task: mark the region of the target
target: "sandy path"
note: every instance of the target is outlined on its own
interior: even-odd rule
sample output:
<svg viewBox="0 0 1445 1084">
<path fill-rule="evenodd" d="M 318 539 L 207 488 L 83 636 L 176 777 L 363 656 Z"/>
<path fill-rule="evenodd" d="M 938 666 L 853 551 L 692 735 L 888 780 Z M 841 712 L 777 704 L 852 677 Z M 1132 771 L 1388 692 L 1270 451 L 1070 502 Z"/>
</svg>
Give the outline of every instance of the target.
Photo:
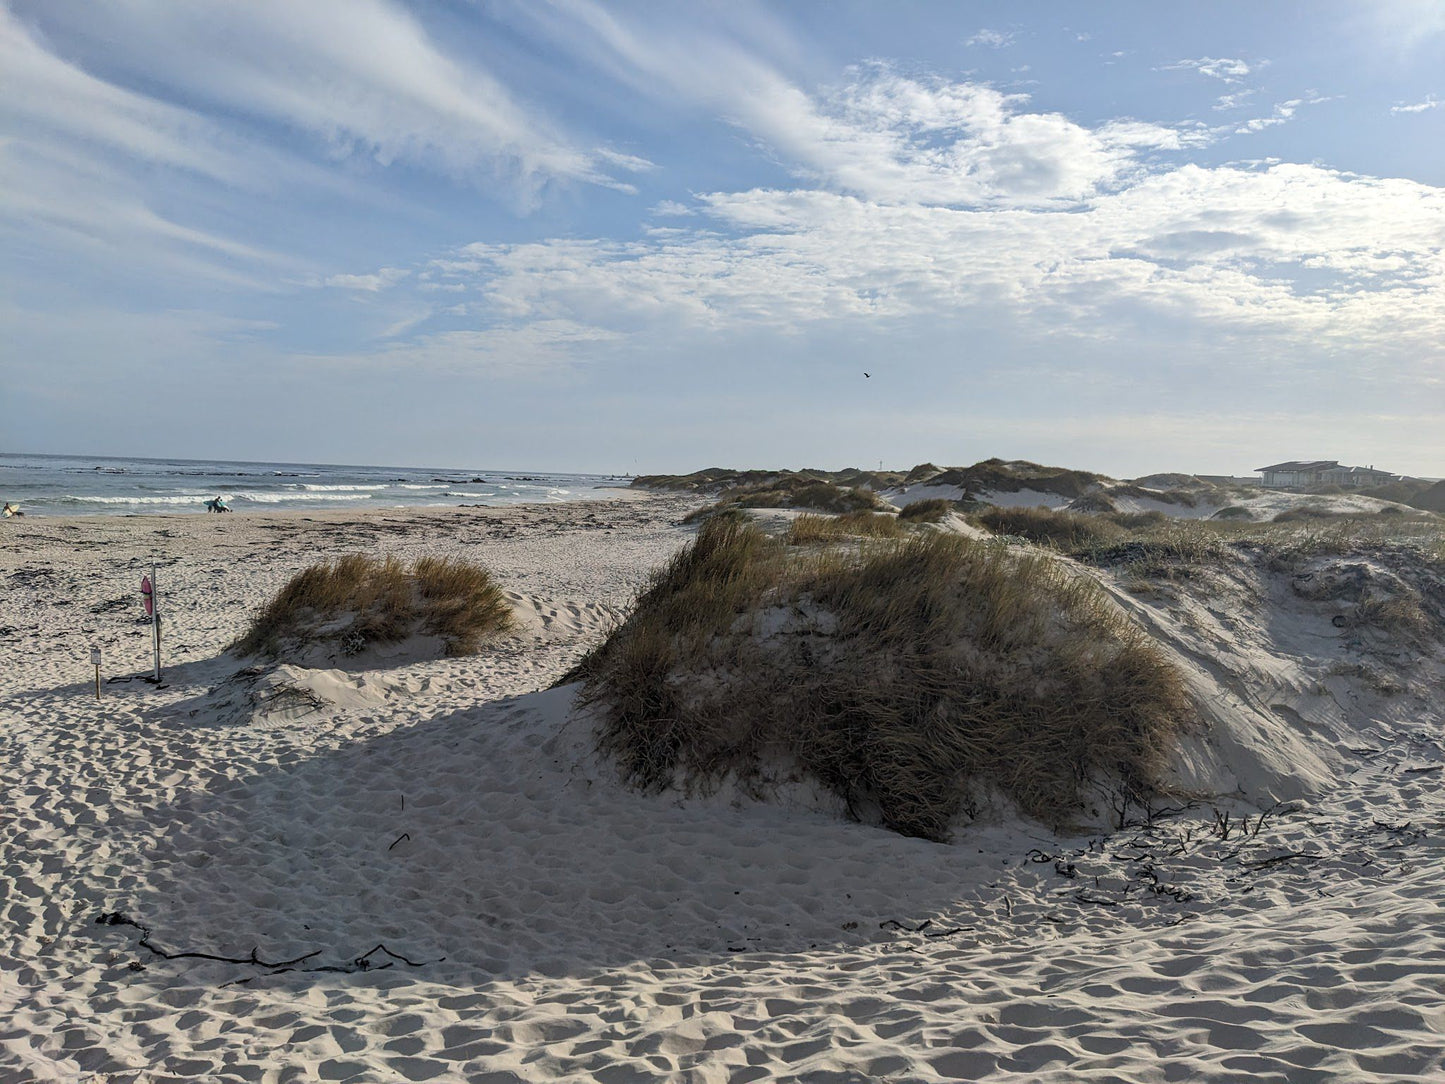
<svg viewBox="0 0 1445 1084">
<path fill-rule="evenodd" d="M 1445 756 L 1437 732 L 1360 750 L 1358 770 L 1327 798 L 1225 823 L 1203 808 L 1109 837 L 1055 838 L 1033 825 L 972 826 L 946 847 L 847 823 L 823 810 L 625 793 L 589 755 L 587 725 L 564 690 L 540 693 L 622 609 L 650 569 L 684 541 L 677 500 L 495 511 L 27 521 L 0 538 L 3 798 L 0 856 L 0 1078 L 7 1080 L 756 1080 L 1301 1081 L 1445 1079 Z M 407 554 L 461 550 L 485 562 L 537 617 L 527 634 L 473 659 L 427 662 L 359 675 L 301 675 L 334 704 L 276 701 L 223 652 L 253 606 L 309 561 L 357 547 Z M 134 584 L 155 555 L 170 617 L 168 688 L 112 684 L 97 705 L 85 662 L 91 642 L 102 643 L 112 674 L 147 666 L 146 628 L 135 623 Z M 116 911 L 148 928 L 158 948 L 274 962 L 315 953 L 289 970 L 152 954 L 135 926 L 95 923 Z"/>
</svg>

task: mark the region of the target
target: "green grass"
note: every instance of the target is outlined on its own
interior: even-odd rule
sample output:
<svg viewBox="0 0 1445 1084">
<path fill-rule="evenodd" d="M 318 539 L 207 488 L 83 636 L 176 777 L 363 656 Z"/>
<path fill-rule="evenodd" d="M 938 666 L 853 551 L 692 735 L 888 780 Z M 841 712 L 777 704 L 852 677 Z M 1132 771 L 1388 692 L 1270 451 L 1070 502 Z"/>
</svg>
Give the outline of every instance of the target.
<svg viewBox="0 0 1445 1084">
<path fill-rule="evenodd" d="M 1058 825 L 1078 817 L 1087 782 L 1105 778 L 1136 800 L 1152 791 L 1174 734 L 1193 717 L 1179 674 L 1092 582 L 1055 559 L 935 532 L 803 554 L 747 525 L 710 520 L 696 540 L 655 577 L 630 617 L 568 677 L 585 681 L 581 696 L 600 710 L 599 745 L 632 784 L 645 789 L 711 787 L 730 777 L 763 791 L 780 766 L 820 782 L 856 811 L 872 810 L 883 824 L 906 834 L 945 840 L 955 819 L 991 790 L 1002 791 L 1030 815 Z"/>
<path fill-rule="evenodd" d="M 325 640 L 335 642 L 350 654 L 370 644 L 396 642 L 415 634 L 441 636 L 447 655 L 473 654 L 485 638 L 510 628 L 513 621 L 509 605 L 485 568 L 459 558 L 421 557 L 409 568 L 393 556 L 378 558 L 360 552 L 310 566 L 293 576 L 260 612 L 232 649 L 244 654 L 262 653 L 275 656 L 287 649 Z"/>
</svg>

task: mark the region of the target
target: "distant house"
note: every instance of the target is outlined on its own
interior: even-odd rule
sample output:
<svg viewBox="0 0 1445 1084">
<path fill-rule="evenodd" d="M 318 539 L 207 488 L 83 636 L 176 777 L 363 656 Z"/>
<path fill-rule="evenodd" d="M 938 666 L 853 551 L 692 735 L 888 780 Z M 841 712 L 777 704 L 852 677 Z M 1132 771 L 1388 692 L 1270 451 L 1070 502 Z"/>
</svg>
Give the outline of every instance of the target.
<svg viewBox="0 0 1445 1084">
<path fill-rule="evenodd" d="M 1262 486 L 1269 488 L 1304 488 L 1333 485 L 1349 488 L 1356 488 L 1383 484 L 1395 479 L 1395 475 L 1369 467 L 1343 466 L 1337 461 L 1289 461 L 1255 469 L 1262 474 Z"/>
</svg>

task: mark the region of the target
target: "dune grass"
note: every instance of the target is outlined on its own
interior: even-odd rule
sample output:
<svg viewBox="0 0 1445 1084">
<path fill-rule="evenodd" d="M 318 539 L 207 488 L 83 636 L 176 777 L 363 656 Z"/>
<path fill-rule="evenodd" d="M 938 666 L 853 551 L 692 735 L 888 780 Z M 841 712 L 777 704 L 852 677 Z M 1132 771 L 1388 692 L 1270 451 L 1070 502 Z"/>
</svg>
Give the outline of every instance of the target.
<svg viewBox="0 0 1445 1084">
<path fill-rule="evenodd" d="M 439 636 L 448 655 L 473 654 L 485 638 L 512 627 L 511 609 L 487 570 L 476 564 L 456 557 L 420 557 L 409 568 L 397 558 L 355 553 L 309 566 L 291 578 L 257 616 L 233 649 L 244 654 L 260 653 L 275 656 L 288 647 L 326 640 L 335 641 L 345 653 L 354 653 L 373 643 L 394 643 L 416 634 Z"/>
<path fill-rule="evenodd" d="M 898 515 L 899 520 L 906 522 L 923 523 L 934 523 L 941 522 L 954 512 L 955 506 L 953 502 L 943 498 L 932 498 L 913 502 L 903 507 Z"/>
<path fill-rule="evenodd" d="M 908 528 L 900 523 L 900 517 L 889 514 L 864 511 L 855 511 L 836 516 L 809 514 L 805 513 L 794 519 L 785 535 L 786 542 L 791 545 L 833 542 L 843 538 L 900 538 L 908 533 Z"/>
<path fill-rule="evenodd" d="M 1117 525 L 1103 518 L 1039 507 L 989 507 L 976 514 L 977 522 L 995 534 L 1019 537 L 1065 551 L 1069 551 L 1119 540 L 1125 536 L 1125 532 Z"/>
<path fill-rule="evenodd" d="M 1172 735 L 1192 717 L 1180 677 L 1147 638 L 1111 604 L 1096 585 L 1057 560 L 935 532 L 804 554 L 746 524 L 715 519 L 651 582 L 630 618 L 568 676 L 584 680 L 582 698 L 600 709 L 599 748 L 617 762 L 625 779 L 642 789 L 709 788 L 729 778 L 759 790 L 789 771 L 817 780 L 862 815 L 863 811 L 901 833 L 939 840 L 986 793 L 1000 790 L 1030 815 L 1054 824 L 1068 823 L 1084 807 L 1086 786 L 1104 778 L 1136 801 L 1153 788 Z"/>
<path fill-rule="evenodd" d="M 849 487 L 821 481 L 789 479 L 777 484 L 726 490 L 721 495 L 721 503 L 746 508 L 794 508 L 838 514 L 859 511 L 887 510 L 889 506 L 871 489 L 864 486 Z"/>
</svg>

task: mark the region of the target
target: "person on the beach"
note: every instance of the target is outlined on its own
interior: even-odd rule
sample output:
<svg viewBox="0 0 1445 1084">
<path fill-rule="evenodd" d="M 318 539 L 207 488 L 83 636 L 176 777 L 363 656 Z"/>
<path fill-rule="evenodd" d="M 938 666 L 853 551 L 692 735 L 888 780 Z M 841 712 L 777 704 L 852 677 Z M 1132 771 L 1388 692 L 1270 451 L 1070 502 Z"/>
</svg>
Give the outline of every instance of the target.
<svg viewBox="0 0 1445 1084">
<path fill-rule="evenodd" d="M 3 516 L 7 518 L 23 516 L 24 514 L 18 507 L 10 502 L 5 502 L 3 509 Z"/>
<path fill-rule="evenodd" d="M 219 495 L 206 504 L 207 512 L 222 513 L 231 511 L 224 503 L 223 497 Z"/>
</svg>

